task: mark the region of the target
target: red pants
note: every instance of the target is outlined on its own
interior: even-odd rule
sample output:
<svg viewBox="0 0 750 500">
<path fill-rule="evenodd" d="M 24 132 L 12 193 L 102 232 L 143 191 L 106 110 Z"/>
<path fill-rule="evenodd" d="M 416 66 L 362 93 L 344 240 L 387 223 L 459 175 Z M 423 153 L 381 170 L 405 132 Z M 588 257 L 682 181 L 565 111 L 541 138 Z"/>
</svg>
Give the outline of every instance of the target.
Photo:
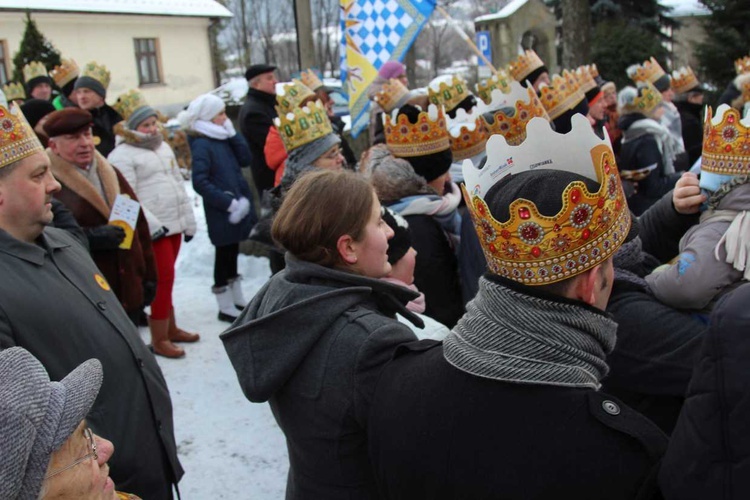
<svg viewBox="0 0 750 500">
<path fill-rule="evenodd" d="M 182 239 L 182 234 L 176 234 L 167 237 L 163 237 L 153 242 L 153 251 L 156 263 L 157 271 L 157 288 L 155 298 L 151 305 L 151 317 L 156 320 L 168 319 L 173 306 L 172 301 L 172 293 L 175 276 L 174 268 L 180 248 Z"/>
</svg>

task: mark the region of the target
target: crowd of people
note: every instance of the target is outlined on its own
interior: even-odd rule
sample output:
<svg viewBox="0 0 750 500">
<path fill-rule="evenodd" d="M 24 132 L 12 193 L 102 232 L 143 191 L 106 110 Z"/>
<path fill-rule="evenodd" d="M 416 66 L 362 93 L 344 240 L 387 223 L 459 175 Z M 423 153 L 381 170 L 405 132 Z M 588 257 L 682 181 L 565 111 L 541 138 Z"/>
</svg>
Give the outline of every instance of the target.
<svg viewBox="0 0 750 500">
<path fill-rule="evenodd" d="M 357 158 L 332 107 L 331 90 L 312 69 L 279 84 L 274 65 L 257 63 L 246 70 L 249 91 L 235 127 L 221 98 L 209 93 L 197 97 L 177 115 L 182 139 L 189 144 L 192 185 L 202 199 L 210 242 L 215 248 L 213 291 L 220 321 L 230 324 L 220 337 L 246 398 L 269 403 L 290 452 L 287 499 L 542 498 L 745 498 L 750 490 L 744 475 L 748 377 L 743 362 L 748 343 L 750 280 L 750 55 L 736 62 L 737 75 L 714 106 L 703 107 L 705 90 L 690 67 L 668 74 L 654 58 L 627 68 L 634 85 L 619 89 L 591 64 L 553 74 L 535 52 L 527 50 L 474 89 L 458 75 L 436 77 L 425 89 L 410 89 L 405 66 L 394 60 L 383 65 L 367 93 L 372 102 L 369 147 Z M 178 252 L 197 232 L 193 209 L 163 116 L 135 89 L 106 104 L 109 70 L 93 61 L 81 68 L 70 58 L 49 72 L 37 61 L 24 67 L 25 85 L 7 84 L 0 95 L 0 270 L 0 411 L 3 470 L 0 498 L 173 499 L 183 472 L 176 449 L 169 390 L 154 355 L 180 359 L 201 335 L 178 328 L 172 296 Z M 267 248 L 272 276 L 249 302 L 243 295 L 237 264 L 240 242 L 251 239 Z M 139 205 L 131 228 L 111 222 L 123 196 Z M 147 346 L 137 333 L 139 325 L 148 326 L 152 340 Z"/>
</svg>

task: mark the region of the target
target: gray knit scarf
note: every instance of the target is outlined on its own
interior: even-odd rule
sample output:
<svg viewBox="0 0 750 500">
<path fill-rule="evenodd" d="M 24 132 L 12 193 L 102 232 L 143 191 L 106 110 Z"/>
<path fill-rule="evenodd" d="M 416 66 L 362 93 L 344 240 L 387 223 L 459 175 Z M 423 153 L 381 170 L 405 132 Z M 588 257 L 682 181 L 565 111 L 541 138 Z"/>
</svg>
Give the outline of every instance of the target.
<svg viewBox="0 0 750 500">
<path fill-rule="evenodd" d="M 467 306 L 467 312 L 444 341 L 444 355 L 446 360 L 458 369 L 476 376 L 508 382 L 600 389 L 601 381 L 609 369 L 604 357 L 613 350 L 616 339 L 617 324 L 606 315 L 576 304 L 528 295 L 482 277 L 479 282 L 479 293 Z"/>
</svg>

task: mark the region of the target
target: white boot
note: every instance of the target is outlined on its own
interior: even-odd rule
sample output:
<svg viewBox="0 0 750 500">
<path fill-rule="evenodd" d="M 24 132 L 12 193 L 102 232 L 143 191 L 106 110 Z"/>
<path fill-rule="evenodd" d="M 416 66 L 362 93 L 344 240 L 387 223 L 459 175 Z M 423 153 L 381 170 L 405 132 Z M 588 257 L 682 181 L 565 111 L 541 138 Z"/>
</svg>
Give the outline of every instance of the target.
<svg viewBox="0 0 750 500">
<path fill-rule="evenodd" d="M 231 323 L 237 318 L 238 314 L 237 310 L 234 305 L 233 300 L 232 292 L 229 286 L 223 287 L 213 287 L 212 290 L 216 297 L 216 299 L 219 307 L 218 320 Z"/>
<path fill-rule="evenodd" d="M 238 276 L 232 279 L 228 280 L 228 285 L 231 291 L 234 305 L 236 306 L 237 310 L 242 311 L 247 304 L 247 302 L 244 297 L 241 285 L 242 276 L 238 275 Z"/>
</svg>

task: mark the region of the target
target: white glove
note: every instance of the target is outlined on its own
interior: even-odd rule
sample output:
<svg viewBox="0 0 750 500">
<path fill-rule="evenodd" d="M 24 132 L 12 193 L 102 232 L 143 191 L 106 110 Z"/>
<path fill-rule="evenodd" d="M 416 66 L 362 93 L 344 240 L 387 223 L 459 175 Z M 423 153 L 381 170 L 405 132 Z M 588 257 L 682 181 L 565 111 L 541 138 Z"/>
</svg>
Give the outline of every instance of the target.
<svg viewBox="0 0 750 500">
<path fill-rule="evenodd" d="M 233 199 L 230 205 L 227 210 L 229 213 L 228 221 L 232 224 L 236 224 L 240 222 L 243 217 L 241 213 L 241 204 L 239 199 Z"/>
<path fill-rule="evenodd" d="M 229 137 L 234 137 L 232 136 L 236 135 L 236 131 L 232 122 L 228 117 L 224 122 L 223 126 L 224 126 L 225 130 L 229 133 Z"/>
<path fill-rule="evenodd" d="M 240 214 L 240 219 L 244 219 L 249 213 L 250 209 L 250 205 L 249 200 L 245 197 L 241 197 L 239 200 L 240 211 L 241 215 Z"/>
</svg>

